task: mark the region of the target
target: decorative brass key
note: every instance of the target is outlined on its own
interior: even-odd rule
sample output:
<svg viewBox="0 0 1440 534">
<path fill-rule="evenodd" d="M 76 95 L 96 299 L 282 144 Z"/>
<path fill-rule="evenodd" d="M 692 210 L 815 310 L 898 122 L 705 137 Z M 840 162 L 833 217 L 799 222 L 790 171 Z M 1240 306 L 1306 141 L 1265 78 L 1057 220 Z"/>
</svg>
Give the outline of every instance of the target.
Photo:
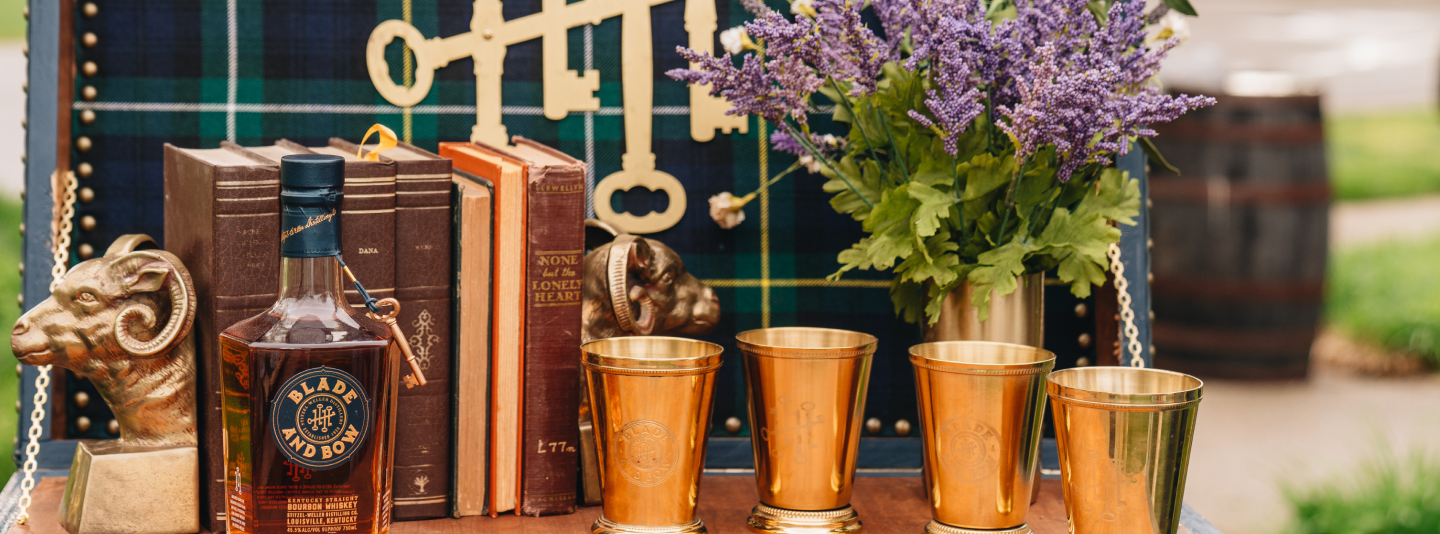
<svg viewBox="0 0 1440 534">
<path fill-rule="evenodd" d="M 383 322 L 387 324 L 406 359 L 413 374 L 405 376 L 402 380 L 406 385 L 407 389 L 418 385 L 422 386 L 426 385 L 427 381 L 409 344 L 397 321 L 401 306 L 395 298 L 384 298 L 375 303 L 378 307 L 392 306 L 392 310 L 386 315 L 379 315 L 374 312 L 367 312 L 367 316 L 374 320 Z"/>
<path fill-rule="evenodd" d="M 418 385 L 422 386 L 426 385 L 427 381 L 397 320 L 400 312 L 400 304 L 395 298 L 388 298 L 377 300 L 372 298 L 338 254 L 336 257 L 343 271 L 347 275 L 362 298 L 368 310 L 366 315 L 371 319 L 386 323 L 410 366 L 412 374 L 405 376 L 402 380 L 406 385 L 407 389 Z M 379 307 L 388 305 L 392 307 L 390 313 L 381 315 Z"/>
</svg>

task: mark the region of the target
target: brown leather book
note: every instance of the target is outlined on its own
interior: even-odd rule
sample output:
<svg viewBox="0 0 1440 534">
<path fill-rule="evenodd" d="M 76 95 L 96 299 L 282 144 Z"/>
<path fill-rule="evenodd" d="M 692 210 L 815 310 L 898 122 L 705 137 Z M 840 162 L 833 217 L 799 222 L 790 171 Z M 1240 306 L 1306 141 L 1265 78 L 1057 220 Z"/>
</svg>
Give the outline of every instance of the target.
<svg viewBox="0 0 1440 534">
<path fill-rule="evenodd" d="M 396 168 L 393 162 L 377 162 L 359 161 L 354 152 L 327 146 L 309 148 L 282 138 L 271 146 L 247 147 L 248 151 L 278 163 L 284 155 L 314 153 L 339 155 L 346 158 L 344 197 L 341 207 L 341 247 L 344 260 L 372 297 L 379 299 L 395 297 L 395 261 L 394 248 Z M 346 291 L 347 299 L 353 307 L 364 308 L 357 291 L 352 288 Z M 346 279 L 345 287 L 351 287 Z"/>
<path fill-rule="evenodd" d="M 583 278 L 585 164 L 559 151 L 515 135 L 512 153 L 527 163 L 527 237 L 526 316 L 522 385 L 521 492 L 519 506 L 521 515 L 535 516 L 573 513 L 577 507 L 579 429 L 577 425 L 581 316 L 581 286 Z"/>
<path fill-rule="evenodd" d="M 209 532 L 224 532 L 226 511 L 219 371 L 219 333 L 234 323 L 261 313 L 277 299 L 279 262 L 279 167 L 265 159 L 246 154 L 232 145 L 221 149 L 185 149 L 166 144 L 164 148 L 165 247 L 180 258 L 193 277 L 198 299 L 194 331 L 198 380 L 197 410 L 199 414 L 202 524 Z"/>
<path fill-rule="evenodd" d="M 393 162 L 396 172 L 394 247 L 395 298 L 402 304 L 398 320 L 429 383 L 426 387 L 402 388 L 398 398 L 394 482 L 394 519 L 401 521 L 449 516 L 452 507 L 451 478 L 452 383 L 451 316 L 452 263 L 451 258 L 451 160 L 403 142 L 379 155 L 382 162 Z M 329 146 L 354 155 L 359 147 L 343 139 L 331 138 Z M 367 153 L 377 147 L 373 144 L 365 146 Z"/>
</svg>

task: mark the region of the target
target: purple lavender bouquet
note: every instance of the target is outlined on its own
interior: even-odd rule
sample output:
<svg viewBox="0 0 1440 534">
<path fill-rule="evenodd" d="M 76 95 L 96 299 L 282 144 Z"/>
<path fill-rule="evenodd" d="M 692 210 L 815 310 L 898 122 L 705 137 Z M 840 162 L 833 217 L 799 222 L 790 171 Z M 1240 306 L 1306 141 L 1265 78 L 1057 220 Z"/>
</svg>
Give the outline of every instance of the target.
<svg viewBox="0 0 1440 534">
<path fill-rule="evenodd" d="M 1053 270 L 1082 298 L 1105 280 L 1106 250 L 1121 234 L 1111 223 L 1133 224 L 1139 205 L 1138 183 L 1111 165 L 1138 140 L 1146 145 L 1155 132 L 1146 125 L 1171 121 L 1188 110 L 1213 104 L 1206 96 L 1166 95 L 1155 80 L 1162 58 L 1179 42 L 1166 31 L 1151 36 L 1142 2 L 1095 0 L 872 0 L 795 0 L 790 19 L 753 0 L 742 1 L 757 19 L 720 36 L 729 53 L 720 58 L 685 48 L 677 49 L 694 67 L 668 72 L 678 80 L 705 85 L 732 104 L 731 114 L 756 114 L 774 126 L 773 147 L 798 157 L 792 171 L 803 167 L 828 179 L 823 188 L 835 209 L 858 220 L 870 235 L 839 254 L 837 277 L 853 269 L 891 269 L 896 275 L 890 292 L 898 313 L 908 321 L 936 320 L 943 297 L 967 280 L 974 289 L 972 301 L 984 320 L 993 291 L 1003 296 L 1016 290 L 1018 275 Z M 811 131 L 807 115 L 817 107 L 816 92 L 834 105 L 833 120 L 850 126 L 844 137 Z M 728 227 L 743 221 L 742 207 L 753 195 L 739 198 L 726 194 L 711 199 L 713 216 Z M 861 21 L 864 9 L 873 9 L 880 23 L 878 32 Z"/>
</svg>

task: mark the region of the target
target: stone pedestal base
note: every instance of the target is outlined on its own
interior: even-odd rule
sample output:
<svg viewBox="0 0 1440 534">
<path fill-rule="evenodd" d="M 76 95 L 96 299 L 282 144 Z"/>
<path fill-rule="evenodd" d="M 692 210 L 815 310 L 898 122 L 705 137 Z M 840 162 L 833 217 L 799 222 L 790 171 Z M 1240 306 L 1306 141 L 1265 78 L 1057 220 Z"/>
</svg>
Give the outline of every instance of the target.
<svg viewBox="0 0 1440 534">
<path fill-rule="evenodd" d="M 82 441 L 77 447 L 59 513 L 62 526 L 72 534 L 170 534 L 193 533 L 199 530 L 199 480 L 198 450 L 196 446 L 149 448 L 124 445 L 116 441 Z"/>
</svg>

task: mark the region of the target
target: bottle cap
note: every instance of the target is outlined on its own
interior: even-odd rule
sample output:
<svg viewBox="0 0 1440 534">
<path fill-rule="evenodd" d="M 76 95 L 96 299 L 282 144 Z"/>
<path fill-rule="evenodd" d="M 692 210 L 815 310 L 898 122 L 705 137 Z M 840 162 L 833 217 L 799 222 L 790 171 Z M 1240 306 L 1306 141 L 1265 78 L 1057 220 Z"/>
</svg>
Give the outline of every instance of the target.
<svg viewBox="0 0 1440 534">
<path fill-rule="evenodd" d="M 336 155 L 316 154 L 294 154 L 281 157 L 281 186 L 288 188 L 341 188 L 344 183 L 344 158 Z"/>
</svg>

